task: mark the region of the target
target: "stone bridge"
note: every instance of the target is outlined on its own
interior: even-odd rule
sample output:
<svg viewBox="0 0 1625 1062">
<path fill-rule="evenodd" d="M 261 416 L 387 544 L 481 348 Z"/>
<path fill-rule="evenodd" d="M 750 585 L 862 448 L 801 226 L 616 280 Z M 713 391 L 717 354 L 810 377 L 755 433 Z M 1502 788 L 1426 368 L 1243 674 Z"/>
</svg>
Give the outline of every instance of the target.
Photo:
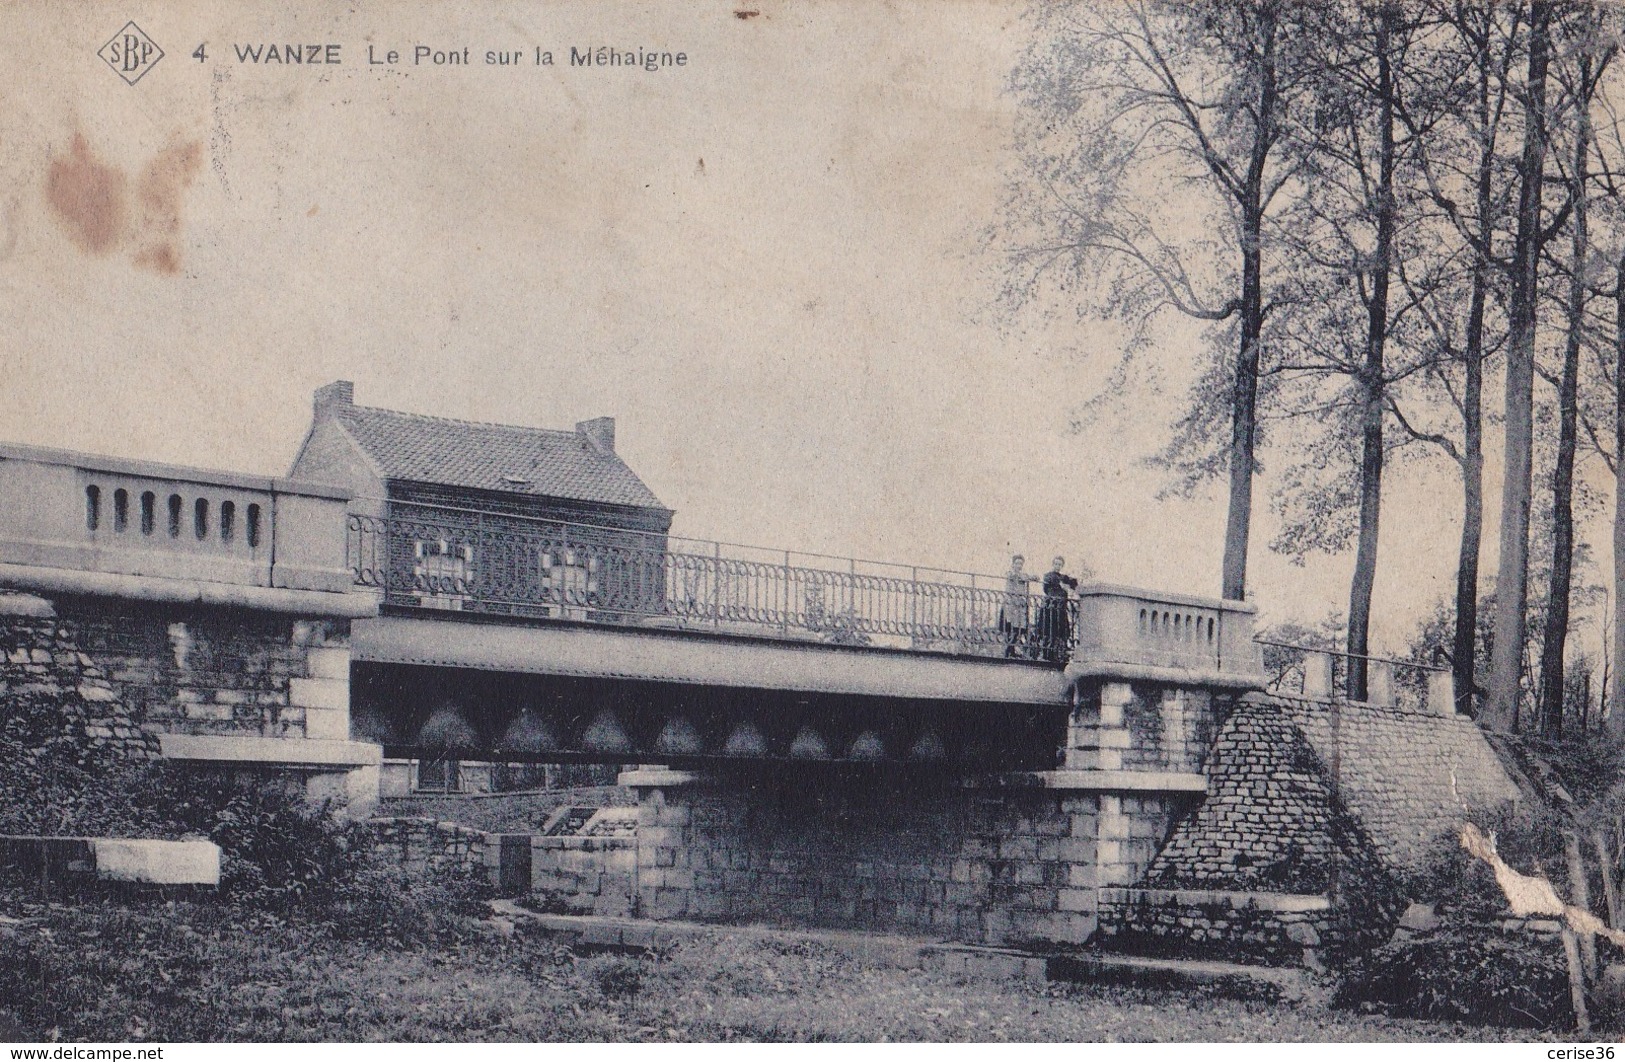
<svg viewBox="0 0 1625 1062">
<path fill-rule="evenodd" d="M 1240 698 L 1262 685 L 1251 605 L 1087 583 L 1063 614 L 1041 598 L 1012 600 L 1001 579 L 770 553 L 667 537 L 607 539 L 588 527 L 525 525 L 493 514 L 375 505 L 317 485 L 19 446 L 0 446 L 0 689 L 58 694 L 95 740 L 211 767 L 303 773 L 313 796 L 340 797 L 362 813 L 377 801 L 384 756 L 642 764 L 621 777 L 639 796 L 639 825 L 624 890 L 580 901 L 600 913 L 901 929 L 987 943 L 1085 941 L 1098 929 L 1101 897 L 1139 881 L 1173 831 L 1205 799 L 1209 749 Z M 1026 625 L 1000 622 L 1016 608 Z"/>
</svg>

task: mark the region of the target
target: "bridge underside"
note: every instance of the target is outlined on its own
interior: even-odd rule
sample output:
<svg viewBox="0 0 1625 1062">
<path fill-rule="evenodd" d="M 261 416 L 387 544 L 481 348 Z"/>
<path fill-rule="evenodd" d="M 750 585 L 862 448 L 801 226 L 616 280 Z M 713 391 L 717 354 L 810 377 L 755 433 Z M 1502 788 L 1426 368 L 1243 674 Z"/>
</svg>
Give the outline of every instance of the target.
<svg viewBox="0 0 1625 1062">
<path fill-rule="evenodd" d="M 763 761 L 947 767 L 982 770 L 1046 769 L 1054 766 L 1066 732 L 1067 709 L 1062 705 L 1039 706 L 791 691 L 743 686 L 704 688 L 681 683 L 359 662 L 352 670 L 352 718 L 355 738 L 382 743 L 387 756 L 420 758 L 454 757 L 502 762 L 653 762 L 692 767 Z"/>
<path fill-rule="evenodd" d="M 691 631 L 627 631 L 573 623 L 513 624 L 386 616 L 354 624 L 352 710 L 355 737 L 382 743 L 389 755 L 478 758 L 505 761 L 659 762 L 697 765 L 729 760 L 973 765 L 988 769 L 1053 767 L 1069 704 L 1067 680 L 1058 668 L 1025 661 L 967 658 L 875 648 L 776 642 Z"/>
</svg>

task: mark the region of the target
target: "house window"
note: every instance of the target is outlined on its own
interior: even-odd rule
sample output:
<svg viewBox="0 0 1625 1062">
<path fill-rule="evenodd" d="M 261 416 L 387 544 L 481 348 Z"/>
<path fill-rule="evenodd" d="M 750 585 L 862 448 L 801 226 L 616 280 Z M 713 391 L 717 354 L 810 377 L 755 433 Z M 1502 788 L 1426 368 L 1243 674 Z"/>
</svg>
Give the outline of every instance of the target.
<svg viewBox="0 0 1625 1062">
<path fill-rule="evenodd" d="M 417 541 L 414 545 L 414 585 L 419 591 L 419 602 L 426 607 L 460 609 L 470 589 L 474 574 L 474 552 L 472 546 L 455 544 L 443 539 L 432 541 Z"/>
<path fill-rule="evenodd" d="M 585 619 L 588 607 L 596 606 L 600 582 L 600 559 L 572 547 L 555 552 L 542 553 L 541 561 L 543 586 L 547 599 L 560 607 L 560 614 L 566 618 Z"/>
<path fill-rule="evenodd" d="M 428 759 L 418 761 L 417 770 L 416 790 L 424 792 L 441 792 L 452 793 L 461 791 L 461 781 L 460 760 L 449 759 Z"/>
</svg>

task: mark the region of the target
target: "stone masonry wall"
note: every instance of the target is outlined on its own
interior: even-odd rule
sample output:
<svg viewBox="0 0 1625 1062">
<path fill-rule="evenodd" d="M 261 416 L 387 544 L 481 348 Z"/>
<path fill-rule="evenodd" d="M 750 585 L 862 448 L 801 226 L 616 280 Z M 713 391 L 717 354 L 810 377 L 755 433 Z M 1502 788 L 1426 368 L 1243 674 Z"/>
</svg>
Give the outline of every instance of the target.
<svg viewBox="0 0 1625 1062">
<path fill-rule="evenodd" d="M 390 854 L 403 868 L 416 873 L 452 872 L 467 869 L 476 873 L 495 889 L 513 893 L 525 891 L 530 887 L 530 835 L 492 833 L 454 823 L 425 818 L 375 818 L 369 822 L 379 843 L 380 850 Z"/>
<path fill-rule="evenodd" d="M 640 917 L 770 923 L 912 932 L 984 944 L 1043 942 L 1083 943 L 1095 930 L 1097 887 L 1104 877 L 1131 879 L 1142 869 L 1124 864 L 1131 851 L 1153 853 L 1180 808 L 1164 796 L 1132 797 L 1040 789 L 973 790 L 941 782 L 839 778 L 808 772 L 751 781 L 708 779 L 707 784 L 640 788 L 636 892 Z"/>
<path fill-rule="evenodd" d="M 1367 831 L 1385 862 L 1402 875 L 1422 870 L 1442 838 L 1459 827 L 1467 813 L 1492 809 L 1516 800 L 1519 792 L 1476 723 L 1466 717 L 1360 704 L 1338 705 L 1338 790 L 1342 801 Z M 1325 703 L 1284 696 L 1254 697 L 1296 725 L 1326 764 L 1333 762 L 1332 707 Z"/>
<path fill-rule="evenodd" d="M 1382 938 L 1400 910 L 1404 876 L 1423 867 L 1435 848 L 1470 813 L 1516 798 L 1516 790 L 1482 733 L 1468 719 L 1357 703 L 1334 706 L 1296 698 L 1252 696 L 1242 699 L 1221 726 L 1208 760 L 1209 792 L 1205 802 L 1179 823 L 1137 887 L 1103 904 L 1101 929 L 1119 947 L 1280 960 L 1295 947 L 1350 946 Z M 1293 894 L 1313 894 L 1335 889 L 1337 904 L 1323 916 L 1286 918 L 1276 909 Z M 1200 899 L 1205 894 L 1238 896 L 1231 913 Z"/>
<path fill-rule="evenodd" d="M 52 717 L 54 734 L 37 734 L 38 738 L 67 737 L 89 752 L 108 752 L 121 757 L 149 758 L 158 755 L 157 741 L 142 729 L 120 691 L 109 679 L 105 668 L 82 649 L 77 626 L 57 620 L 48 602 L 30 595 L 0 594 L 0 706 L 14 717 L 25 711 L 39 711 L 39 718 Z"/>
<path fill-rule="evenodd" d="M 637 841 L 634 837 L 558 836 L 536 836 L 532 838 L 532 893 L 543 907 L 560 913 L 620 917 L 630 916 L 634 913 L 635 882 L 637 878 Z"/>
<path fill-rule="evenodd" d="M 1337 805 L 1320 759 L 1289 718 L 1269 705 L 1245 700 L 1226 718 L 1216 738 L 1208 762 L 1208 794 L 1201 806 L 1177 826 L 1165 847 L 1151 863 L 1143 884 L 1149 888 L 1252 889 L 1281 893 L 1318 893 L 1329 888 L 1334 864 L 1345 873 L 1356 871 L 1381 878 L 1382 873 L 1372 841 Z"/>
<path fill-rule="evenodd" d="M 1115 947 L 1164 954 L 1186 953 L 1205 959 L 1228 957 L 1291 965 L 1317 962 L 1319 948 L 1337 940 L 1341 927 L 1325 896 L 1231 892 L 1215 890 L 1163 890 L 1159 889 L 1103 889 L 1100 908 L 1101 932 Z"/>
<path fill-rule="evenodd" d="M 1207 691 L 1136 683 L 1129 687 L 1133 696 L 1122 708 L 1122 718 L 1130 736 L 1130 745 L 1122 752 L 1121 767 L 1129 770 L 1200 771 L 1204 763 L 1215 731 L 1213 695 Z M 1113 687 L 1107 686 L 1103 692 L 1109 697 Z"/>
<path fill-rule="evenodd" d="M 1399 896 L 1369 836 L 1338 802 L 1328 782 L 1323 764 L 1293 722 L 1268 704 L 1243 699 L 1222 723 L 1208 758 L 1208 793 L 1201 805 L 1180 821 L 1137 885 L 1102 898 L 1101 935 L 1115 950 L 1295 963 L 1322 947 L 1358 942 L 1363 925 L 1380 938 L 1400 911 Z M 1342 899 L 1335 909 L 1325 895 L 1335 884 Z"/>
<path fill-rule="evenodd" d="M 308 619 L 231 609 L 192 608 L 83 600 L 58 600 L 55 628 L 94 662 L 135 721 L 150 733 L 248 735 L 283 738 L 349 739 L 348 682 L 348 621 Z"/>
</svg>

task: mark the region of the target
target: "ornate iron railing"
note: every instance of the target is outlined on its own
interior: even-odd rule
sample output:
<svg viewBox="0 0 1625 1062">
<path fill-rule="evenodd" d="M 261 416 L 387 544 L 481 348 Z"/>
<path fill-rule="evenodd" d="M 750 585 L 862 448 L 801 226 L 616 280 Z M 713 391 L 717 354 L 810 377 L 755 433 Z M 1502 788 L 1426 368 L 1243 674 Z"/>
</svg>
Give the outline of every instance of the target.
<svg viewBox="0 0 1625 1062">
<path fill-rule="evenodd" d="M 1075 640 L 1077 601 L 1006 592 L 1005 578 L 819 556 L 477 510 L 393 502 L 386 516 L 350 515 L 347 554 L 355 583 L 383 591 L 385 605 L 543 619 L 567 619 L 606 624 L 709 629 L 737 634 L 1063 662 Z"/>
</svg>

